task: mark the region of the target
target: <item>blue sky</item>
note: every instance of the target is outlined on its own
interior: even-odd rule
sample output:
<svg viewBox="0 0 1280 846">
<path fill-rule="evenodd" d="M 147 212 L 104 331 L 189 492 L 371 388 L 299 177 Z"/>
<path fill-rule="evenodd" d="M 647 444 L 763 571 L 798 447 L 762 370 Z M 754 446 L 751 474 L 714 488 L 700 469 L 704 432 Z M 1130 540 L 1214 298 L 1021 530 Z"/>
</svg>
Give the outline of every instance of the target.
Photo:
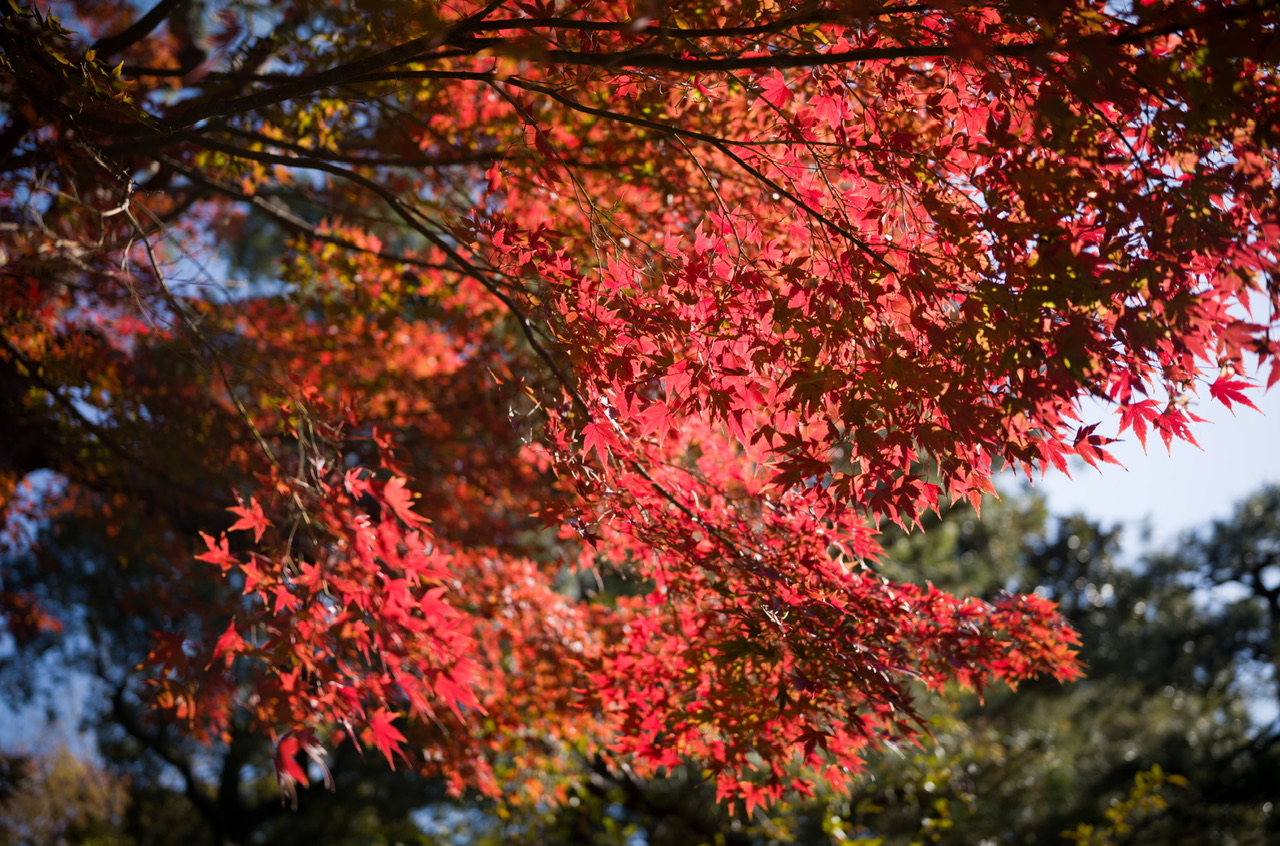
<svg viewBox="0 0 1280 846">
<path fill-rule="evenodd" d="M 1057 473 L 1036 480 L 1034 488 L 1045 495 L 1053 514 L 1082 513 L 1105 524 L 1121 522 L 1135 530 L 1145 519 L 1152 529 L 1152 543 L 1167 546 L 1183 532 L 1212 520 L 1230 517 L 1237 502 L 1267 483 L 1280 484 L 1280 383 L 1270 393 L 1250 396 L 1263 413 L 1237 405 L 1234 415 L 1219 403 L 1205 399 L 1193 404 L 1190 410 L 1211 422 L 1198 424 L 1192 432 L 1203 449 L 1175 440 L 1170 455 L 1157 435 L 1150 433 L 1145 454 L 1131 431 L 1109 449 L 1125 468 L 1104 464 L 1102 473 L 1082 463 L 1071 468 L 1071 479 Z M 1090 422 L 1105 419 L 1098 432 L 1114 428 L 1117 417 L 1099 406 Z M 1131 543 L 1137 539 L 1136 533 L 1125 532 Z"/>
</svg>

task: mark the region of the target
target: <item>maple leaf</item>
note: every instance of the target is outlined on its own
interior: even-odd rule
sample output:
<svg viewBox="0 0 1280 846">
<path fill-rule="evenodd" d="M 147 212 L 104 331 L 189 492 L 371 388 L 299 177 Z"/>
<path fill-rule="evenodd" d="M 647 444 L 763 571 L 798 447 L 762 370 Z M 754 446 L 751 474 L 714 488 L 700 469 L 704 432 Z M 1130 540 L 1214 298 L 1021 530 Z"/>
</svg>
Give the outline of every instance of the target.
<svg viewBox="0 0 1280 846">
<path fill-rule="evenodd" d="M 333 777 L 325 763 L 325 750 L 313 731 L 303 728 L 290 730 L 283 734 L 274 745 L 273 760 L 278 781 L 284 798 L 294 803 L 296 809 L 297 794 L 296 785 L 300 784 L 305 787 L 310 784 L 306 769 L 298 761 L 299 755 L 305 755 L 309 761 L 320 769 L 324 782 L 329 789 L 334 789 Z"/>
<path fill-rule="evenodd" d="M 401 477 L 393 477 L 384 485 L 382 496 L 384 501 L 401 520 L 410 525 L 430 521 L 412 511 L 413 494 L 406 488 L 406 480 Z"/>
<path fill-rule="evenodd" d="M 302 745 L 298 737 L 292 734 L 282 738 L 276 745 L 273 756 L 278 777 L 281 783 L 282 791 L 288 796 L 295 795 L 294 784 L 300 784 L 305 787 L 310 784 L 305 769 L 299 764 L 297 757 L 301 751 Z"/>
<path fill-rule="evenodd" d="M 345 473 L 343 483 L 346 490 L 354 497 L 374 494 L 374 488 L 363 468 L 353 468 Z"/>
<path fill-rule="evenodd" d="M 785 78 L 780 74 L 776 73 L 767 77 L 760 83 L 761 89 L 760 97 L 775 107 L 781 107 L 790 101 L 794 95 L 788 86 Z"/>
<path fill-rule="evenodd" d="M 615 433 L 609 424 L 604 422 L 593 422 L 585 425 L 582 430 L 584 446 L 585 451 L 595 450 L 601 462 L 607 462 L 612 449 L 618 448 L 620 444 Z"/>
<path fill-rule="evenodd" d="M 1172 441 L 1175 437 L 1190 443 L 1198 448 L 1199 446 L 1192 434 L 1188 425 L 1190 421 L 1200 419 L 1171 404 L 1154 421 L 1156 426 L 1163 440 L 1167 450 L 1171 450 Z"/>
<path fill-rule="evenodd" d="M 242 504 L 229 507 L 228 510 L 241 517 L 227 531 L 234 531 L 240 530 L 253 531 L 255 542 L 260 541 L 269 523 L 261 507 L 255 498 L 251 498 L 247 507 Z"/>
<path fill-rule="evenodd" d="M 395 765 L 394 755 L 405 757 L 400 746 L 407 740 L 394 724 L 395 714 L 384 707 L 369 714 L 365 739 L 385 756 L 389 765 L 394 769 Z"/>
<path fill-rule="evenodd" d="M 434 681 L 434 687 L 437 694 L 444 699 L 449 708 L 461 719 L 463 715 L 462 709 L 466 707 L 482 711 L 473 693 L 466 687 L 456 684 L 454 680 L 443 674 L 439 674 Z"/>
<path fill-rule="evenodd" d="M 1121 418 L 1118 434 L 1123 434 L 1131 425 L 1142 447 L 1145 452 L 1148 427 L 1161 414 L 1158 403 L 1154 400 L 1149 399 L 1137 403 L 1124 406 L 1119 411 Z"/>
<path fill-rule="evenodd" d="M 1223 376 L 1213 382 L 1210 386 L 1211 396 L 1221 402 L 1234 413 L 1233 402 L 1242 404 L 1257 411 L 1258 407 L 1247 397 L 1243 390 L 1253 387 L 1249 382 L 1241 380 L 1233 380 L 1228 377 Z"/>
<path fill-rule="evenodd" d="M 213 659 L 223 658 L 228 666 L 238 653 L 247 645 L 237 630 L 234 617 L 215 643 L 212 655 Z"/>
<path fill-rule="evenodd" d="M 199 560 L 218 565 L 224 573 L 238 563 L 236 558 L 230 554 L 228 539 L 224 533 L 215 540 L 212 536 L 200 531 L 200 536 L 207 547 L 208 551 L 194 557 Z"/>
</svg>

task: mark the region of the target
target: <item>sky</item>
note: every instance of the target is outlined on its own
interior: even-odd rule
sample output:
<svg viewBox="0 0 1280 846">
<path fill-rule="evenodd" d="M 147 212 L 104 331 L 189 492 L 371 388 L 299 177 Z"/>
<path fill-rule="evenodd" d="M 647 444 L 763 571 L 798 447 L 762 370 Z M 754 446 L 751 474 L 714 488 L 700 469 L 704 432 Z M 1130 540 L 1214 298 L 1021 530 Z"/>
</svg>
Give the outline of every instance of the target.
<svg viewBox="0 0 1280 846">
<path fill-rule="evenodd" d="M 1034 489 L 1045 494 L 1051 512 L 1061 515 L 1079 512 L 1105 524 L 1125 523 L 1127 539 L 1134 540 L 1143 521 L 1149 521 L 1152 545 L 1169 546 L 1179 535 L 1215 519 L 1228 518 L 1237 503 L 1267 483 L 1280 484 L 1280 382 L 1268 394 L 1253 391 L 1249 394 L 1262 413 L 1237 405 L 1234 415 L 1219 403 L 1205 399 L 1193 404 L 1190 410 L 1211 422 L 1199 424 L 1191 431 L 1202 448 L 1174 440 L 1170 454 L 1157 434 L 1149 433 L 1145 455 L 1131 429 L 1120 442 L 1107 447 L 1125 468 L 1102 464 L 1102 473 L 1082 463 L 1071 466 L 1071 479 L 1057 472 L 1035 481 Z M 1088 423 L 1105 420 L 1098 433 L 1115 426 L 1115 413 L 1099 406 Z M 1011 477 L 1001 487 L 1011 491 Z"/>
</svg>

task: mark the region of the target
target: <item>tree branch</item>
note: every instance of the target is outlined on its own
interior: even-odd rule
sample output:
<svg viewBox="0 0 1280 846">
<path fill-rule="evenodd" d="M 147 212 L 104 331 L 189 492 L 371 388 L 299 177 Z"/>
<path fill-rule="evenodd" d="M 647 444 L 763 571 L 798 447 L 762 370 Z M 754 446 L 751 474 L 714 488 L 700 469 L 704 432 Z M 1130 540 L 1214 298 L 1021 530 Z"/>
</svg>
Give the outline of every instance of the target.
<svg viewBox="0 0 1280 846">
<path fill-rule="evenodd" d="M 97 52 L 100 58 L 105 59 L 119 53 L 145 38 L 169 15 L 171 11 L 181 4 L 185 0 L 161 0 L 154 7 L 121 32 L 97 40 L 90 48 Z"/>
<path fill-rule="evenodd" d="M 184 784 L 184 793 L 198 811 L 216 832 L 222 832 L 216 805 L 202 790 L 190 761 L 180 756 L 159 736 L 145 729 L 134 710 L 124 700 L 124 686 L 117 686 L 111 696 L 111 714 L 114 720 L 132 737 L 177 771 Z"/>
<path fill-rule="evenodd" d="M 474 279 L 502 304 L 515 319 L 534 352 L 548 368 L 557 382 L 577 406 L 586 414 L 588 407 L 567 376 L 537 337 L 531 320 L 517 302 L 480 268 L 464 256 L 440 234 L 424 224 L 419 215 L 405 205 L 397 195 L 382 185 L 362 175 L 320 159 L 287 156 L 248 150 L 205 138 L 202 143 L 209 149 L 262 162 L 317 170 L 340 178 L 360 186 L 381 199 L 412 229 L 432 243 L 453 261 L 459 271 Z"/>
</svg>

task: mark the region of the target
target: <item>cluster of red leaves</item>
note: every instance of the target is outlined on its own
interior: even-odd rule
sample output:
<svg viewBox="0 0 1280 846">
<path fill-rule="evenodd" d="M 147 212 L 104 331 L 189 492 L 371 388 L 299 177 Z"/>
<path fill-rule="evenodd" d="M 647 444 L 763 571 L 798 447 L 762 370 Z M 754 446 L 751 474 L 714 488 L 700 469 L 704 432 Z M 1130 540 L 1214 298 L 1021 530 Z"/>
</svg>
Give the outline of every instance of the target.
<svg viewBox="0 0 1280 846">
<path fill-rule="evenodd" d="M 76 109 L 20 112 L 34 127 L 28 157 L 47 169 L 5 168 L 7 198 L 60 189 L 36 224 L 6 228 L 4 373 L 31 394 L 26 413 L 59 407 L 69 443 L 91 443 L 93 460 L 57 464 L 78 489 L 143 491 L 146 474 L 199 462 L 150 439 L 165 420 L 224 463 L 237 494 L 231 519 L 203 534 L 193 575 L 232 590 L 231 600 L 186 610 L 200 625 L 156 634 L 153 700 L 199 734 L 217 739 L 240 713 L 273 738 L 282 783 L 306 781 L 302 759 L 343 738 L 489 793 L 573 771 L 573 754 L 606 754 L 646 773 L 692 758 L 716 779 L 721 797 L 757 803 L 847 780 L 868 748 L 916 737 L 910 689 L 1077 676 L 1072 631 L 1040 597 L 963 598 L 877 576 L 875 528 L 885 519 L 908 527 L 949 499 L 979 502 L 1001 462 L 1028 472 L 1109 461 L 1109 435 L 1080 419 L 1084 396 L 1114 404 L 1121 434 L 1191 440 L 1191 396 L 1248 405 L 1247 353 L 1280 379 L 1277 182 L 1280 93 L 1273 50 L 1274 9 L 1223 0 L 1145 3 L 1127 12 L 1085 0 L 981 5 L 671 2 L 650 22 L 622 2 L 451 2 L 430 13 L 379 5 L 376 25 L 322 4 L 290 6 L 270 47 L 301 74 L 203 73 L 191 98 L 174 98 L 139 78 L 119 85 L 90 57 L 92 90 L 56 77 L 52 64 L 14 62 L 28 85 L 79 98 Z M 282 290 L 246 297 L 180 296 L 165 280 L 146 221 L 187 221 L 179 241 L 237 237 L 226 209 L 251 207 L 293 235 L 280 262 Z M 163 187 L 136 197 L 81 174 L 137 147 L 165 151 L 120 169 L 133 174 L 162 161 Z M 595 601 L 575 595 L 571 571 L 628 577 L 632 589 Z M 36 21 L 2 30 L 13 55 L 54 50 Z M 192 376 L 165 356 L 185 339 L 204 368 Z M 314 225 L 273 199 L 321 206 L 328 220 Z M 551 540 L 530 515 L 561 527 Z"/>
<path fill-rule="evenodd" d="M 908 683 L 914 680 L 939 689 L 952 682 L 976 690 L 997 679 L 1011 685 L 1048 671 L 1067 681 L 1079 674 L 1071 649 L 1076 640 L 1051 603 L 1037 597 L 1001 597 L 992 603 L 954 597 L 931 588 L 887 582 L 866 565 L 879 555 L 873 532 L 855 509 L 829 509 L 818 484 L 780 488 L 758 470 L 765 447 L 750 450 L 719 427 L 688 420 L 641 445 L 614 432 L 607 436 L 607 458 L 597 462 L 594 447 L 582 444 L 588 460 L 575 475 L 583 502 L 594 503 L 595 521 L 583 530 L 595 548 L 593 557 L 633 571 L 654 585 L 621 642 L 608 644 L 590 664 L 585 701 L 609 718 L 616 751 L 649 768 L 670 767 L 686 757 L 702 762 L 724 796 L 752 800 L 747 781 L 776 800 L 784 790 L 808 790 L 816 773 L 838 788 L 856 770 L 865 748 L 917 735 Z M 687 465 L 642 463 L 656 445 L 667 455 L 699 455 Z"/>
</svg>

